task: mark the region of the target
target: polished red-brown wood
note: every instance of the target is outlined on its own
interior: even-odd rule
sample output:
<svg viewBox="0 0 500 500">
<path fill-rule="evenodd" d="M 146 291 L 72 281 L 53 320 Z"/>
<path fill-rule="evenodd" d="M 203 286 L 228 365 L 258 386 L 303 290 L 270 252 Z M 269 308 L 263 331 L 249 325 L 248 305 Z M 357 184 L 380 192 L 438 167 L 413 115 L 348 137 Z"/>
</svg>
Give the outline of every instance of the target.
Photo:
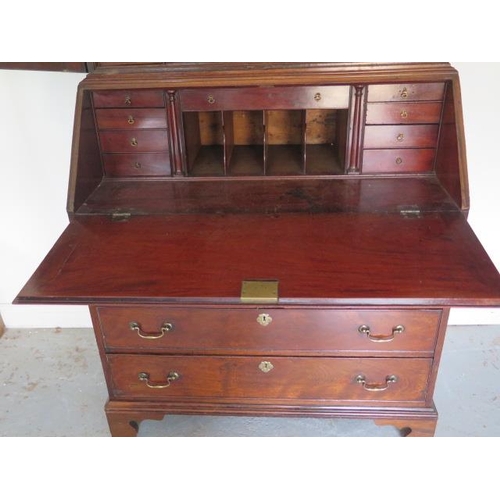
<svg viewBox="0 0 500 500">
<path fill-rule="evenodd" d="M 461 213 L 408 213 L 278 214 L 203 215 L 137 216 L 125 221 L 104 216 L 78 217 L 70 225 L 18 297 L 17 302 L 43 302 L 88 303 L 112 301 L 141 302 L 239 303 L 241 284 L 244 279 L 278 279 L 280 304 L 378 305 L 500 305 L 500 276 Z"/>
<path fill-rule="evenodd" d="M 103 154 L 103 165 L 106 176 L 119 178 L 126 177 L 137 177 L 168 176 L 171 174 L 169 153 L 144 153 L 136 154 L 132 153 L 124 154 L 114 154 Z"/>
<path fill-rule="evenodd" d="M 467 173 L 464 139 L 459 130 L 464 127 L 461 121 L 461 108 L 456 106 L 454 96 L 459 88 L 458 83 L 454 86 L 450 85 L 447 86 L 443 109 L 443 114 L 436 159 L 436 176 L 458 205 L 463 211 L 468 211 L 469 207 L 468 178 Z M 456 165 L 462 165 L 461 169 L 457 171 Z"/>
<path fill-rule="evenodd" d="M 110 366 L 113 383 L 111 390 L 112 398 L 123 399 L 137 398 L 154 400 L 196 398 L 201 400 L 222 399 L 226 402 L 257 399 L 262 403 L 275 403 L 294 400 L 297 405 L 310 400 L 316 401 L 320 400 L 325 404 L 363 404 L 368 401 L 384 406 L 388 402 L 398 402 L 401 406 L 425 401 L 427 383 L 432 361 L 424 358 L 355 358 L 259 356 L 178 356 L 110 354 L 106 356 Z M 169 383 L 167 379 L 172 372 L 179 377 Z M 148 375 L 148 382 L 138 377 L 142 372 Z M 366 384 L 358 383 L 358 376 L 364 376 Z M 395 377 L 395 382 L 388 382 L 388 377 Z"/>
<path fill-rule="evenodd" d="M 432 356 L 442 310 L 333 309 L 315 308 L 279 308 L 275 306 L 253 306 L 229 308 L 143 306 L 139 307 L 97 307 L 97 315 L 106 349 L 111 351 L 214 354 L 263 354 L 267 353 L 345 356 L 386 356 L 391 353 L 410 356 Z M 260 315 L 269 315 L 272 321 L 262 326 L 258 321 Z M 165 323 L 171 324 L 171 329 L 162 335 L 162 328 Z M 363 325 L 369 327 L 370 333 L 362 333 L 358 330 Z M 130 323 L 137 323 L 142 331 L 131 330 Z M 393 333 L 398 326 L 404 327 L 402 333 Z"/>
<path fill-rule="evenodd" d="M 241 179 L 241 182 L 206 179 L 192 179 L 188 182 L 174 182 L 159 180 L 153 183 L 140 180 L 121 181 L 106 178 L 78 210 L 79 215 L 111 214 L 116 212 L 118 207 L 126 207 L 126 213 L 137 214 L 224 213 L 230 214 L 247 213 L 281 214 L 292 213 L 331 213 L 358 212 L 399 213 L 410 205 L 422 212 L 457 211 L 457 206 L 435 178 L 427 176 L 423 177 L 377 178 L 356 176 L 340 179 L 324 178 L 320 179 L 297 177 L 285 179 L 261 176 L 262 182 L 253 178 Z"/>
<path fill-rule="evenodd" d="M 390 425 L 396 427 L 400 432 L 400 436 L 419 437 L 428 437 L 434 434 L 438 416 L 434 406 L 413 408 L 392 408 L 376 406 L 369 407 L 351 406 L 333 406 L 326 404 L 309 405 L 305 404 L 299 406 L 291 404 L 261 404 L 257 401 L 251 403 L 243 402 L 239 404 L 227 403 L 223 401 L 207 402 L 200 401 L 195 405 L 185 402 L 164 400 L 159 402 L 150 400 L 135 401 L 109 400 L 104 407 L 112 436 L 136 437 L 141 421 L 148 419 L 160 420 L 167 414 L 196 415 L 269 416 L 305 416 L 327 418 L 369 419 L 380 425 Z M 168 415 L 165 420 L 168 426 Z"/>
<path fill-rule="evenodd" d="M 168 151 L 168 136 L 166 130 L 158 130 L 114 131 L 109 130 L 101 131 L 100 136 L 101 148 L 103 153 L 126 153 L 147 152 Z"/>
<path fill-rule="evenodd" d="M 365 128 L 364 143 L 364 149 L 403 148 L 434 148 L 437 144 L 438 131 L 439 129 L 437 125 L 370 125 Z"/>
<path fill-rule="evenodd" d="M 131 110 L 122 108 L 118 109 L 96 109 L 96 120 L 99 129 L 136 129 L 167 128 L 167 122 L 166 111 L 160 108 L 144 109 L 140 108 Z"/>
<path fill-rule="evenodd" d="M 377 103 L 368 103 L 366 114 L 366 124 L 370 125 L 383 124 L 420 124 L 439 123 L 441 116 L 442 106 L 441 102 L 421 102 L 417 103 L 413 102 L 396 103 L 392 102 L 388 103 Z"/>
<path fill-rule="evenodd" d="M 238 110 L 271 109 L 310 109 L 323 108 L 342 109 L 348 107 L 349 99 L 349 86 L 309 86 L 307 87 L 252 87 L 241 89 L 225 89 L 209 88 L 201 90 L 180 90 L 180 104 L 182 111 Z"/>
<path fill-rule="evenodd" d="M 365 115 L 366 95 L 366 87 L 362 85 L 355 85 L 353 91 L 353 100 L 351 120 L 352 136 L 350 142 L 349 161 L 348 172 L 358 172 L 361 168 L 363 128 L 363 116 Z"/>
<path fill-rule="evenodd" d="M 93 92 L 93 101 L 96 108 L 143 108 L 164 107 L 164 92 L 157 90 L 132 90 L 97 91 Z"/>
<path fill-rule="evenodd" d="M 378 84 L 370 85 L 368 93 L 368 102 L 387 101 L 402 101 L 400 102 L 442 100 L 444 89 L 444 83 L 440 82 L 428 83 L 418 83 L 405 82 L 394 84 Z"/>
<path fill-rule="evenodd" d="M 463 122 L 458 75 L 448 64 L 298 63 L 104 63 L 78 87 L 68 204 L 71 223 L 16 299 L 20 303 L 64 303 L 89 304 L 110 397 L 105 409 L 112 435 L 135 435 L 142 420 L 171 414 L 316 416 L 372 419 L 380 425 L 396 425 L 403 435 L 433 435 L 438 415 L 432 401 L 450 306 L 500 306 L 500 276 L 466 221 L 468 191 Z M 277 304 L 243 304 L 239 295 L 243 279 L 276 279 L 280 284 Z M 273 320 L 263 327 L 261 314 Z"/>
<path fill-rule="evenodd" d="M 95 118 L 89 93 L 83 93 L 76 103 L 73 140 L 71 158 L 72 165 L 78 165 L 78 168 L 72 168 L 70 172 L 67 205 L 68 212 L 72 213 L 78 209 L 98 186 L 102 179 L 102 170 L 98 134 L 95 123 Z"/>
<path fill-rule="evenodd" d="M 365 150 L 363 154 L 363 160 L 362 173 L 427 173 L 432 171 L 434 167 L 435 149 L 377 149 L 373 150 Z"/>
</svg>

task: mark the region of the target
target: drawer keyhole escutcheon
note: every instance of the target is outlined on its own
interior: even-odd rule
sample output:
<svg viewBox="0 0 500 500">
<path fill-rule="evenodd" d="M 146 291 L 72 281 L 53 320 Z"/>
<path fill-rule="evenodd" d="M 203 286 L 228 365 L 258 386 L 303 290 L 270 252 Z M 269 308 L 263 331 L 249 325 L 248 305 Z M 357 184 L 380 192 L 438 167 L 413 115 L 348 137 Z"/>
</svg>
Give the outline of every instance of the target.
<svg viewBox="0 0 500 500">
<path fill-rule="evenodd" d="M 135 162 L 134 166 L 136 169 L 140 169 L 142 168 L 142 164 L 139 162 Z"/>
<path fill-rule="evenodd" d="M 210 95 L 207 98 L 207 100 L 209 104 L 213 104 L 215 103 L 215 99 L 214 96 Z"/>
<path fill-rule="evenodd" d="M 168 322 L 164 322 L 159 332 L 152 333 L 148 333 L 143 331 L 140 324 L 137 322 L 130 322 L 129 325 L 130 330 L 135 331 L 139 337 L 150 340 L 159 339 L 163 337 L 166 333 L 172 331 L 174 327 L 172 323 Z"/>
<path fill-rule="evenodd" d="M 405 99 L 408 98 L 409 93 L 408 92 L 407 88 L 405 87 L 404 87 L 401 92 L 401 94 L 400 92 L 401 98 Z"/>
<path fill-rule="evenodd" d="M 124 104 L 130 106 L 132 103 L 130 96 L 126 96 L 124 100 Z"/>
<path fill-rule="evenodd" d="M 407 118 L 408 116 L 408 112 L 406 110 L 402 110 L 400 114 L 401 118 Z"/>
<path fill-rule="evenodd" d="M 366 325 L 361 325 L 358 329 L 359 333 L 366 335 L 370 341 L 375 342 L 388 342 L 393 341 L 396 335 L 404 332 L 406 328 L 402 325 L 398 325 L 393 328 L 391 334 L 387 335 L 373 335 L 371 331 L 370 326 Z"/>
<path fill-rule="evenodd" d="M 179 373 L 174 371 L 170 371 L 167 376 L 165 383 L 161 383 L 155 384 L 150 382 L 150 377 L 149 373 L 145 372 L 140 372 L 138 375 L 139 380 L 145 382 L 148 387 L 154 389 L 162 389 L 170 387 L 171 383 L 179 379 L 180 377 Z"/>
<path fill-rule="evenodd" d="M 320 101 L 322 97 L 321 94 L 322 93 L 317 93 L 314 95 L 314 99 L 317 101 Z"/>
<path fill-rule="evenodd" d="M 138 142 L 136 138 L 132 138 L 130 142 L 130 144 L 132 147 L 136 147 L 138 144 Z"/>
<path fill-rule="evenodd" d="M 262 372 L 267 373 L 273 369 L 274 367 L 272 363 L 268 361 L 263 361 L 259 364 L 259 368 Z"/>
<path fill-rule="evenodd" d="M 404 139 L 404 134 L 400 133 L 400 135 L 399 133 L 396 139 L 398 140 L 396 141 L 402 142 Z"/>
<path fill-rule="evenodd" d="M 397 165 L 403 164 L 402 163 L 403 161 L 401 157 L 397 157 L 395 161 Z"/>
<path fill-rule="evenodd" d="M 267 326 L 272 322 L 272 318 L 269 314 L 263 313 L 262 313 L 257 316 L 257 322 L 262 326 Z"/>
<path fill-rule="evenodd" d="M 387 390 L 391 383 L 396 383 L 398 379 L 395 375 L 389 375 L 385 378 L 385 382 L 381 383 L 368 383 L 365 376 L 360 374 L 356 378 L 356 382 L 361 385 L 362 385 L 365 390 L 373 392 L 378 392 Z"/>
<path fill-rule="evenodd" d="M 130 125 L 131 123 L 131 125 L 135 123 L 134 117 L 131 115 L 129 115 L 127 120 Z"/>
</svg>

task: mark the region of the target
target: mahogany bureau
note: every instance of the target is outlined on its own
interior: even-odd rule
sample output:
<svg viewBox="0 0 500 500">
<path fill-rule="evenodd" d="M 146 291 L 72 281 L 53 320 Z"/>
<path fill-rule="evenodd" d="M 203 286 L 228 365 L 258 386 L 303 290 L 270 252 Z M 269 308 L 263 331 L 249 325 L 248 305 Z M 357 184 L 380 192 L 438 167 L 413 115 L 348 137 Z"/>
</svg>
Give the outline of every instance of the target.
<svg viewBox="0 0 500 500">
<path fill-rule="evenodd" d="M 279 63 L 102 64 L 80 84 L 77 97 L 68 199 L 69 225 L 17 298 L 18 303 L 89 304 L 109 394 L 105 409 L 112 436 L 135 435 L 141 421 L 173 414 L 299 416 L 363 418 L 397 426 L 405 436 L 433 436 L 437 420 L 433 394 L 450 306 L 500 306 L 500 276 L 466 221 L 469 203 L 459 79 L 455 69 L 444 63 L 383 64 Z"/>
</svg>

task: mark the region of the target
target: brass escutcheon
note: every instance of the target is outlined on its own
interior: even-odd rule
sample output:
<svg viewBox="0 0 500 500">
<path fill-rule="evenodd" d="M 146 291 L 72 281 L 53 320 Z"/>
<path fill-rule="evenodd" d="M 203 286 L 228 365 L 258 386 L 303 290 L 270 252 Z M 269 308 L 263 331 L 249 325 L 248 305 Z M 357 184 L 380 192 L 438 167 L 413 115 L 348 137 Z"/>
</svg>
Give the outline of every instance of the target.
<svg viewBox="0 0 500 500">
<path fill-rule="evenodd" d="M 133 116 L 131 115 L 129 115 L 127 120 L 129 124 L 134 124 L 135 121 Z"/>
<path fill-rule="evenodd" d="M 134 147 L 136 147 L 138 144 L 138 142 L 136 138 L 132 138 L 130 142 L 130 145 Z"/>
<path fill-rule="evenodd" d="M 398 135 L 396 139 L 398 140 L 396 141 L 402 142 L 404 139 L 404 135 L 405 134 L 402 133 L 398 134 Z"/>
<path fill-rule="evenodd" d="M 407 118 L 408 116 L 408 112 L 406 110 L 402 110 L 400 113 L 401 118 Z"/>
<path fill-rule="evenodd" d="M 314 95 L 314 99 L 317 101 L 320 101 L 322 97 L 321 94 L 322 93 L 317 93 Z"/>
<path fill-rule="evenodd" d="M 261 326 L 265 326 L 269 325 L 272 321 L 272 317 L 268 314 L 264 313 L 262 313 L 258 315 L 256 320 Z"/>
<path fill-rule="evenodd" d="M 209 104 L 213 104 L 215 103 L 215 99 L 212 95 L 208 95 L 207 100 Z"/>
<path fill-rule="evenodd" d="M 409 94 L 408 95 L 408 91 L 406 87 L 404 87 L 401 92 L 400 94 L 402 98 L 406 99 L 407 98 Z"/>
<path fill-rule="evenodd" d="M 400 165 L 403 161 L 401 157 L 397 157 L 395 161 L 396 163 L 396 164 Z"/>
<path fill-rule="evenodd" d="M 139 162 L 135 162 L 134 166 L 136 169 L 140 169 L 142 168 L 142 164 Z"/>
<path fill-rule="evenodd" d="M 273 369 L 274 367 L 272 363 L 268 361 L 263 361 L 259 364 L 259 368 L 262 372 L 267 373 Z"/>
<path fill-rule="evenodd" d="M 127 105 L 131 105 L 132 102 L 130 96 L 126 96 L 124 100 L 124 104 Z"/>
</svg>

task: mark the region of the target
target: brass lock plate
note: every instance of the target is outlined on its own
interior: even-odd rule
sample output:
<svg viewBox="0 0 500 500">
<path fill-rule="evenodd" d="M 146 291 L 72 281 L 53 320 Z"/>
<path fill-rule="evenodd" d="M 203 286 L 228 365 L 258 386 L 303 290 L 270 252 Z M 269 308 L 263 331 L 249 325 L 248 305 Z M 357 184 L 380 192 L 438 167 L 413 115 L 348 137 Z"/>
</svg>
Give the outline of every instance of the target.
<svg viewBox="0 0 500 500">
<path fill-rule="evenodd" d="M 242 303 L 278 303 L 278 280 L 242 280 L 241 294 L 240 298 Z"/>
</svg>

